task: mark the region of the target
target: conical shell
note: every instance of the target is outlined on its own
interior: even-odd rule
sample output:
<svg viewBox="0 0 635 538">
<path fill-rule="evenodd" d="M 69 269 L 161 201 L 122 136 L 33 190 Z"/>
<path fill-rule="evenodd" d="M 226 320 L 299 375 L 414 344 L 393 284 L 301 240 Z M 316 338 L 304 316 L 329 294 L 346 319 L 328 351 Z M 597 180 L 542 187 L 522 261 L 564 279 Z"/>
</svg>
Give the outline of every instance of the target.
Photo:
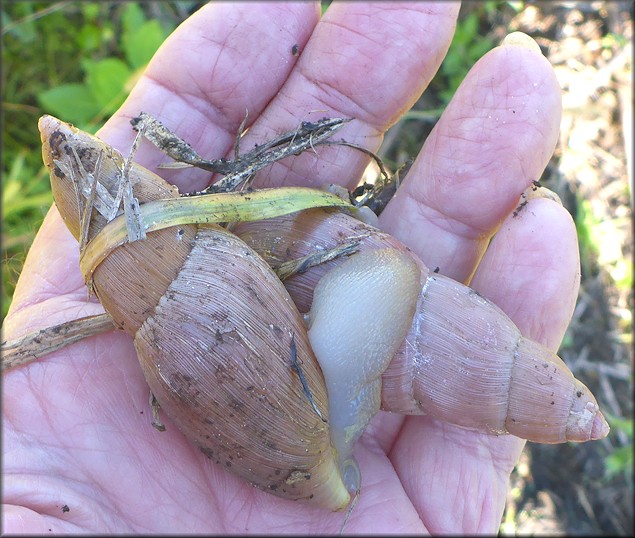
<svg viewBox="0 0 635 538">
<path fill-rule="evenodd" d="M 154 308 L 177 274 L 180 267 L 190 252 L 197 227 L 191 225 L 165 229 L 149 235 L 146 240 L 124 245 L 117 249 L 98 266 L 94 274 L 93 288 L 101 303 L 120 327 L 133 335 Z M 43 159 L 50 172 L 52 189 L 56 205 L 66 225 L 77 239 L 80 235 L 80 219 L 78 181 L 84 172 L 93 173 L 101 152 L 101 165 L 97 179 L 113 199 L 116 195 L 124 160 L 120 154 L 97 138 L 51 116 L 43 116 L 39 123 L 43 147 Z M 134 163 L 129 172 L 134 194 L 141 203 L 151 200 L 178 196 L 176 189 L 148 170 Z M 106 220 L 97 210 L 92 211 L 89 240 L 106 224 Z"/>
<path fill-rule="evenodd" d="M 382 377 L 382 409 L 403 414 L 427 414 L 445 422 L 491 434 L 513 434 L 526 439 L 546 443 L 588 440 L 602 438 L 608 433 L 608 427 L 593 395 L 581 382 L 575 379 L 563 361 L 544 346 L 524 338 L 510 319 L 495 305 L 465 285 L 432 272 L 415 257 L 420 267 L 422 282 L 415 315 L 407 336 Z M 351 238 L 360 238 L 360 249 L 394 248 L 409 250 L 392 237 L 343 213 L 321 209 L 312 210 L 267 221 L 236 224 L 234 231 L 271 264 L 302 257 L 316 249 L 329 249 Z M 341 261 L 336 259 L 289 278 L 284 284 L 302 311 L 310 309 L 315 286 L 322 276 Z"/>
</svg>

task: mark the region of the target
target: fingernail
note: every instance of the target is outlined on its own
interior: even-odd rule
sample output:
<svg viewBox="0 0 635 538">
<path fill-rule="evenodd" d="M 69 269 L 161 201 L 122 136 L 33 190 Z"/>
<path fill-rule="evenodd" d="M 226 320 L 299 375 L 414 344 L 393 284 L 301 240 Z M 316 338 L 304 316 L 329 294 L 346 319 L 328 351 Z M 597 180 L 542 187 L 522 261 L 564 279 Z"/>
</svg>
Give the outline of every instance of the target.
<svg viewBox="0 0 635 538">
<path fill-rule="evenodd" d="M 537 52 L 541 53 L 540 47 L 535 40 L 528 35 L 522 32 L 514 32 L 507 35 L 503 40 L 501 44 L 503 46 L 510 46 L 508 45 L 524 47 Z"/>
</svg>

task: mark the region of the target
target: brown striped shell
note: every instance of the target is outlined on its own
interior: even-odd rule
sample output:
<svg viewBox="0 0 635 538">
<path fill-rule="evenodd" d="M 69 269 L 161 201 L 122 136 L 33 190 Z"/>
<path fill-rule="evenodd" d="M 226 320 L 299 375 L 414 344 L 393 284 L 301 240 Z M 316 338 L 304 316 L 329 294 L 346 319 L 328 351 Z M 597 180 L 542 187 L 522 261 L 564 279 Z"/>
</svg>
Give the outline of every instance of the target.
<svg viewBox="0 0 635 538">
<path fill-rule="evenodd" d="M 185 435 L 211 459 L 264 490 L 291 499 L 305 499 L 336 510 L 346 506 L 350 497 L 339 476 L 330 446 L 328 428 L 309 404 L 291 359 L 291 340 L 295 341 L 298 362 L 311 389 L 313 402 L 328 420 L 326 390 L 319 366 L 309 345 L 302 317 L 280 280 L 262 258 L 236 236 L 217 226 L 200 227 L 192 225 L 166 229 L 150 234 L 146 240 L 118 246 L 97 268 L 93 276 L 93 290 L 118 325 L 132 335 L 146 379 L 161 408 Z M 73 147 L 85 170 L 92 172 L 99 152 L 105 145 L 101 141 L 49 116 L 40 120 L 44 160 L 50 170 L 56 205 L 75 238 L 79 236 L 79 209 L 72 178 L 61 170 L 74 166 Z M 179 195 L 157 175 L 133 164 L 131 171 L 134 192 L 141 202 L 160 197 Z M 102 160 L 100 183 L 116 186 L 111 180 L 123 166 L 122 157 L 111 150 Z M 91 236 L 106 222 L 94 211 Z"/>
</svg>

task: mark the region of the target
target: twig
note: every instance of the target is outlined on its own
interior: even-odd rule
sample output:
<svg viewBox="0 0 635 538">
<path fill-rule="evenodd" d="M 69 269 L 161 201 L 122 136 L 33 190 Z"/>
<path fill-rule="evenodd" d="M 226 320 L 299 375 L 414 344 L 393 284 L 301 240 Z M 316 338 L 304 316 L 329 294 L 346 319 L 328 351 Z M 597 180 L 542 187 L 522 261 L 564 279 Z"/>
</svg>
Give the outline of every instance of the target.
<svg viewBox="0 0 635 538">
<path fill-rule="evenodd" d="M 151 408 L 153 419 L 151 425 L 160 432 L 164 432 L 166 429 L 160 418 L 159 409 L 160 411 L 160 405 L 158 401 L 152 392 L 150 392 L 149 399 L 149 403 Z"/>
<path fill-rule="evenodd" d="M 230 162 L 224 159 L 214 160 L 208 160 L 204 159 L 186 142 L 168 129 L 159 121 L 147 113 L 141 112 L 139 116 L 131 120 L 130 122 L 134 129 L 143 133 L 143 136 L 169 157 L 179 162 L 184 163 L 215 173 L 227 174 L 231 171 Z"/>
<path fill-rule="evenodd" d="M 302 257 L 286 261 L 272 267 L 274 271 L 282 282 L 283 281 L 293 275 L 303 273 L 310 268 L 342 256 L 350 255 L 358 250 L 360 243 L 360 237 L 350 241 L 322 251 L 317 251 Z"/>
<path fill-rule="evenodd" d="M 302 122 L 296 130 L 285 133 L 267 143 L 252 150 L 231 163 L 233 171 L 217 182 L 202 191 L 190 194 L 192 195 L 234 191 L 242 183 L 255 175 L 257 171 L 286 157 L 297 154 L 321 144 L 350 119 L 333 118 L 321 120 L 317 122 Z"/>
<path fill-rule="evenodd" d="M 88 337 L 113 330 L 116 326 L 109 315 L 107 313 L 85 317 L 66 322 L 30 333 L 23 337 L 2 343 L 1 371 L 4 372 L 16 367 L 21 366 L 68 345 Z"/>
<path fill-rule="evenodd" d="M 34 21 L 56 11 L 66 8 L 70 1 L 63 1 L 59 2 L 56 2 L 38 11 L 31 13 L 20 19 L 12 21 L 5 21 L 1 33 L 3 36 L 17 27 Z"/>
<path fill-rule="evenodd" d="M 386 180 L 375 185 L 370 196 L 366 196 L 364 200 L 361 204 L 370 208 L 376 215 L 380 215 L 383 211 L 396 192 L 404 178 L 410 169 L 413 161 L 408 161 L 401 166 L 395 173 Z M 351 196 L 361 195 L 362 193 L 357 194 L 355 190 Z"/>
<path fill-rule="evenodd" d="M 294 368 L 300 380 L 305 394 L 313 409 L 318 416 L 322 421 L 322 422 L 327 423 L 327 420 L 323 417 L 321 413 L 317 407 L 314 401 L 306 380 L 304 376 L 297 358 L 297 350 L 295 342 L 295 335 L 292 335 L 291 344 L 291 361 Z"/>
<path fill-rule="evenodd" d="M 240 141 L 245 132 L 245 128 L 247 123 L 248 117 L 248 109 L 245 110 L 245 115 L 237 131 L 235 139 L 234 148 L 234 159 L 238 161 L 240 154 Z"/>
<path fill-rule="evenodd" d="M 174 160 L 226 176 L 204 190 L 185 194 L 187 196 L 234 191 L 241 184 L 250 180 L 257 171 L 289 155 L 294 155 L 321 143 L 350 119 L 324 119 L 317 122 L 302 122 L 299 127 L 276 138 L 231 161 L 226 159 L 208 160 L 203 158 L 185 141 L 170 131 L 160 122 L 145 112 L 130 121 L 136 130 L 143 132 L 143 136 Z M 239 139 L 242 128 L 246 123 L 246 116 L 237 135 Z M 235 141 L 233 153 L 237 153 L 237 142 Z"/>
<path fill-rule="evenodd" d="M 139 211 L 139 200 L 133 195 L 132 184 L 130 178 L 130 172 L 132 165 L 134 156 L 138 149 L 142 136 L 145 136 L 147 126 L 143 125 L 134 140 L 132 146 L 121 170 L 121 179 L 119 187 L 118 196 L 123 193 L 123 205 L 129 238 L 132 241 L 145 239 L 146 235 L 145 231 L 141 223 L 141 219 Z M 119 204 L 118 197 L 116 203 L 118 209 Z"/>
<path fill-rule="evenodd" d="M 80 235 L 79 246 L 80 252 L 87 246 L 90 226 L 90 222 L 92 215 L 94 203 L 97 191 L 98 180 L 103 156 L 103 151 L 101 151 L 97 159 L 94 170 L 94 173 L 86 175 L 86 179 L 90 184 L 90 193 L 88 196 L 84 205 L 79 205 L 81 214 L 80 225 Z M 81 164 L 79 157 L 76 153 L 74 146 L 73 151 L 78 162 Z M 82 200 L 82 196 L 78 196 L 79 200 Z"/>
<path fill-rule="evenodd" d="M 382 159 L 374 152 L 356 144 L 348 142 L 344 140 L 340 140 L 338 141 L 327 141 L 322 144 L 327 145 L 340 145 L 349 147 L 357 150 L 371 157 L 376 162 L 383 177 L 384 181 L 388 181 L 390 177 L 386 169 Z"/>
<path fill-rule="evenodd" d="M 360 495 L 360 489 L 358 488 L 355 492 L 352 498 L 346 511 L 346 513 L 339 532 L 339 536 L 343 536 L 343 532 L 352 512 L 356 505 L 359 499 Z"/>
</svg>

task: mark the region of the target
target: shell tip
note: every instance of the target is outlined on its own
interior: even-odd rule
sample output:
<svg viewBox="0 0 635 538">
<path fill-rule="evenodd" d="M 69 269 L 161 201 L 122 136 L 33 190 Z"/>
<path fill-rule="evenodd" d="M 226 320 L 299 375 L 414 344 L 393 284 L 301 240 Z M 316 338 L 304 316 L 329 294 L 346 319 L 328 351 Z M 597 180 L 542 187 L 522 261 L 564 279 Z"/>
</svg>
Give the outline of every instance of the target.
<svg viewBox="0 0 635 538">
<path fill-rule="evenodd" d="M 590 438 L 592 440 L 597 440 L 605 438 L 608 434 L 610 430 L 610 426 L 603 415 L 600 411 L 598 411 L 593 421 Z"/>
<path fill-rule="evenodd" d="M 52 115 L 44 114 L 39 118 L 38 123 L 38 130 L 39 130 L 41 139 L 44 145 L 46 140 L 51 134 L 60 129 L 63 125 L 68 125 Z"/>
<path fill-rule="evenodd" d="M 38 123 L 38 128 L 41 134 L 42 133 L 51 130 L 52 123 L 56 120 L 55 119 L 52 115 L 44 114 L 39 118 Z"/>
</svg>

